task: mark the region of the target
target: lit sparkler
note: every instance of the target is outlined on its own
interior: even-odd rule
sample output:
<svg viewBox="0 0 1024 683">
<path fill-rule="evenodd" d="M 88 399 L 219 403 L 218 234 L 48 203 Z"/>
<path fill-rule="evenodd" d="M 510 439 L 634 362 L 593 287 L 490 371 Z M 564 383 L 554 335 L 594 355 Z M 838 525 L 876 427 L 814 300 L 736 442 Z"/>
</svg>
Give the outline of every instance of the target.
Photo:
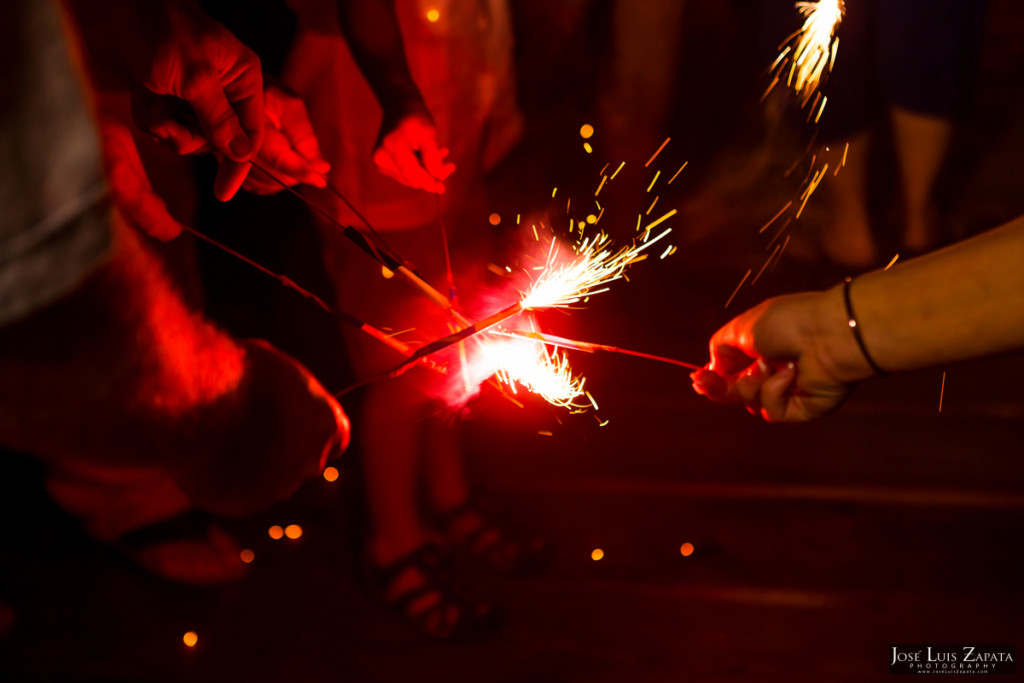
<svg viewBox="0 0 1024 683">
<path fill-rule="evenodd" d="M 566 355 L 555 350 L 549 352 L 545 346 L 525 339 L 508 338 L 499 340 L 482 340 L 480 346 L 480 361 L 490 368 L 497 379 L 516 394 L 518 385 L 537 395 L 555 406 L 573 409 L 581 409 L 590 404 L 576 402 L 579 398 L 585 396 L 584 388 L 585 378 L 573 375 Z"/>
<path fill-rule="evenodd" d="M 814 2 L 797 2 L 795 6 L 805 18 L 802 28 L 786 39 L 780 47 L 781 51 L 772 68 L 774 76 L 768 92 L 784 77 L 786 82 L 802 99 L 801 106 L 805 106 L 812 100 L 823 78 L 833 67 L 837 53 L 839 41 L 836 33 L 845 12 L 844 0 L 818 0 Z M 826 98 L 814 98 L 815 104 L 818 108 L 815 120 L 819 119 L 826 102 Z"/>
</svg>

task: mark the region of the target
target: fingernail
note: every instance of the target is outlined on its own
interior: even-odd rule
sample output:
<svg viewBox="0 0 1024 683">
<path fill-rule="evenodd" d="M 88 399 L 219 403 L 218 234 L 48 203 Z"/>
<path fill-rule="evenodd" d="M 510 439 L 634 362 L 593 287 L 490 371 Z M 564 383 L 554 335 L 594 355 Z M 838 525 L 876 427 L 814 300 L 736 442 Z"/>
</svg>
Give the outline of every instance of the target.
<svg viewBox="0 0 1024 683">
<path fill-rule="evenodd" d="M 239 157 L 244 157 L 250 152 L 251 146 L 247 137 L 243 134 L 238 134 L 229 142 L 229 149 L 231 153 Z"/>
<path fill-rule="evenodd" d="M 320 188 L 324 188 L 328 185 L 325 176 L 315 174 L 311 176 L 310 184 L 316 187 Z"/>
</svg>

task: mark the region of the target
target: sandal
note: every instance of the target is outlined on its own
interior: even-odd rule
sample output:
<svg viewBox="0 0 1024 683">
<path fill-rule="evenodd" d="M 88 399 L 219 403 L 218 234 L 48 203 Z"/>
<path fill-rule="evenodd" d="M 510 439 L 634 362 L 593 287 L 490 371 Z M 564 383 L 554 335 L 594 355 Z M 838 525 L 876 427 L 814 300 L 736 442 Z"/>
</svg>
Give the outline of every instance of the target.
<svg viewBox="0 0 1024 683">
<path fill-rule="evenodd" d="M 176 583 L 195 586 L 213 586 L 240 580 L 248 574 L 248 566 L 241 560 L 239 547 L 208 513 L 193 509 L 180 515 L 135 529 L 121 536 L 112 544 L 118 551 L 152 575 Z"/>
<path fill-rule="evenodd" d="M 521 575 L 537 573 L 549 566 L 551 557 L 550 548 L 546 539 L 537 535 L 527 537 L 509 530 L 492 519 L 471 502 L 467 502 L 441 514 L 440 526 L 448 540 L 471 558 L 503 573 Z"/>
<path fill-rule="evenodd" d="M 443 640 L 463 640 L 481 637 L 493 633 L 500 622 L 499 612 L 494 604 L 488 601 L 459 594 L 450 584 L 450 574 L 446 556 L 436 545 L 427 543 L 385 567 L 378 567 L 367 559 L 363 561 L 362 574 L 367 586 L 377 601 L 387 606 L 424 635 Z"/>
</svg>

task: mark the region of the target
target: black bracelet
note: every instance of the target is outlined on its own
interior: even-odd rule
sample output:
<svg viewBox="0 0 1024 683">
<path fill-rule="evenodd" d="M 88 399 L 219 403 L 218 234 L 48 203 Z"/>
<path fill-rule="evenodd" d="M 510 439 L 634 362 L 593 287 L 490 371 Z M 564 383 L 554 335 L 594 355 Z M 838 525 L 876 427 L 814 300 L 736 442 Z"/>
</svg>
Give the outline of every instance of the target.
<svg viewBox="0 0 1024 683">
<path fill-rule="evenodd" d="M 853 279 L 852 277 L 846 277 L 844 284 L 843 293 L 848 320 L 848 324 L 853 334 L 855 340 L 866 361 L 875 374 L 881 376 L 885 376 L 889 374 L 876 363 L 868 351 L 860 331 L 857 319 L 852 306 L 850 290 Z"/>
</svg>

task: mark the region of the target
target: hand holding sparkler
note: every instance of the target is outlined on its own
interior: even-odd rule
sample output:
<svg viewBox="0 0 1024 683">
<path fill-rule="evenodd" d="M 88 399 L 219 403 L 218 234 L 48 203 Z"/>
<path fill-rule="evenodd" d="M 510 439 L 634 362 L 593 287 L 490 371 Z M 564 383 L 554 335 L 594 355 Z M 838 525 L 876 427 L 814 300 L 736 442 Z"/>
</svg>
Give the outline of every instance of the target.
<svg viewBox="0 0 1024 683">
<path fill-rule="evenodd" d="M 695 391 L 716 402 L 742 404 L 750 412 L 770 422 L 787 421 L 805 421 L 823 416 L 839 407 L 850 391 L 852 383 L 861 377 L 841 371 L 830 353 L 824 353 L 831 347 L 809 343 L 820 335 L 822 330 L 835 330 L 848 336 L 847 321 L 841 317 L 842 302 L 816 294 L 800 294 L 771 299 L 735 318 L 713 336 L 710 343 L 711 361 L 706 367 L 691 374 Z"/>
<path fill-rule="evenodd" d="M 838 407 L 856 382 L 874 375 L 925 368 L 1024 348 L 1024 229 L 1023 217 L 941 251 L 866 274 L 824 292 L 795 294 L 769 300 L 735 318 L 711 338 L 711 364 L 691 375 L 695 390 L 715 401 L 743 404 L 769 421 L 803 421 L 823 416 Z"/>
<path fill-rule="evenodd" d="M 265 117 L 264 139 L 253 162 L 256 167 L 244 178 L 243 189 L 256 194 L 272 194 L 284 188 L 304 184 L 322 188 L 327 185 L 326 175 L 331 165 L 323 158 L 303 101 L 283 86 L 268 82 L 264 93 Z M 132 102 L 133 119 L 139 128 L 147 131 L 179 154 L 190 155 L 217 151 L 211 144 L 198 120 L 172 99 L 136 94 Z"/>
</svg>

